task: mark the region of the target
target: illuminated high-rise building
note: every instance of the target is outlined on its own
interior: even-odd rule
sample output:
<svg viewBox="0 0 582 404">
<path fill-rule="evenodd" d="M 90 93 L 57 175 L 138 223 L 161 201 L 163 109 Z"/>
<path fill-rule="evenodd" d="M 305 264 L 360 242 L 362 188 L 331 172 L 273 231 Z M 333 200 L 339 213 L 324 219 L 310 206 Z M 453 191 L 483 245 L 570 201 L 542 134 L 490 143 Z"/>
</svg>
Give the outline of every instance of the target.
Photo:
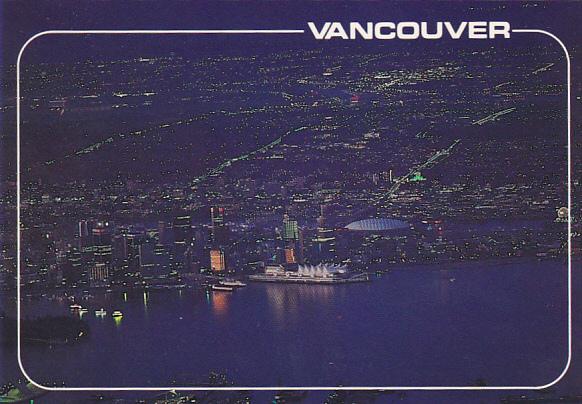
<svg viewBox="0 0 582 404">
<path fill-rule="evenodd" d="M 160 243 L 156 243 L 152 248 L 151 263 L 150 261 L 153 271 L 160 274 L 168 272 L 170 261 L 170 254 L 168 250 L 164 245 Z"/>
<path fill-rule="evenodd" d="M 90 267 L 89 274 L 89 284 L 93 287 L 102 286 L 106 284 L 108 279 L 109 271 L 107 265 L 100 263 L 95 263 Z"/>
<path fill-rule="evenodd" d="M 297 263 L 297 260 L 295 254 L 295 249 L 292 247 L 288 247 L 284 249 L 285 259 L 285 263 L 289 264 L 293 264 Z"/>
<path fill-rule="evenodd" d="M 304 241 L 304 233 L 302 229 L 298 229 L 298 234 L 299 238 L 298 239 L 295 243 L 295 247 L 294 251 L 297 264 L 298 263 L 303 263 L 304 261 L 304 252 L 305 248 Z"/>
<path fill-rule="evenodd" d="M 175 217 L 173 225 L 174 235 L 174 254 L 176 261 L 179 266 L 183 267 L 185 262 L 185 254 L 187 249 L 191 242 L 192 238 L 192 233 L 191 216 L 187 215 L 180 215 Z"/>
<path fill-rule="evenodd" d="M 283 222 L 282 237 L 284 244 L 283 253 L 284 251 L 284 262 L 288 264 L 303 263 L 303 246 L 302 233 L 297 221 L 293 219 L 286 213 L 283 217 Z"/>
<path fill-rule="evenodd" d="M 93 254 L 94 262 L 103 264 L 110 265 L 112 260 L 112 236 L 110 222 L 98 222 L 92 230 L 92 240 L 90 248 Z"/>
<path fill-rule="evenodd" d="M 317 228 L 317 237 L 312 241 L 315 248 L 315 253 L 318 261 L 323 262 L 332 262 L 336 257 L 336 243 L 335 232 L 331 229 L 327 227 L 327 222 L 325 214 L 327 207 L 326 205 L 321 205 L 320 215 L 317 220 L 318 227 Z"/>
<path fill-rule="evenodd" d="M 224 225 L 224 219 L 225 209 L 222 207 L 211 207 L 211 222 L 213 227 L 219 227 L 223 225 Z"/>
<path fill-rule="evenodd" d="M 141 251 L 143 240 L 144 238 L 142 234 L 129 233 L 124 236 L 124 258 L 127 268 L 130 272 L 137 272 L 141 267 Z"/>
<path fill-rule="evenodd" d="M 73 248 L 66 252 L 65 256 L 61 262 L 61 270 L 63 278 L 64 283 L 69 286 L 81 283 L 86 282 L 87 278 L 86 268 L 83 264 L 83 261 L 81 252 L 75 248 Z"/>
<path fill-rule="evenodd" d="M 214 272 L 224 272 L 226 268 L 225 261 L 224 253 L 222 250 L 218 249 L 214 249 L 210 251 L 210 262 L 211 270 Z"/>
<path fill-rule="evenodd" d="M 89 237 L 90 233 L 90 225 L 92 228 L 92 225 L 90 221 L 86 220 L 81 220 L 79 223 L 79 237 Z"/>
<path fill-rule="evenodd" d="M 283 240 L 299 240 L 299 234 L 298 221 L 290 219 L 289 215 L 284 215 L 283 220 Z"/>
<path fill-rule="evenodd" d="M 85 248 L 91 244 L 92 236 L 93 225 L 94 225 L 92 221 L 88 220 L 82 220 L 78 222 L 78 227 L 79 249 L 81 250 Z"/>
<path fill-rule="evenodd" d="M 326 207 L 328 206 L 323 204 L 321 205 L 320 206 L 320 214 L 317 219 L 317 226 L 320 228 L 325 227 L 326 222 L 326 218 L 325 213 L 328 207 Z"/>
<path fill-rule="evenodd" d="M 211 221 L 212 239 L 213 243 L 220 245 L 228 243 L 228 229 L 225 222 L 225 207 L 211 207 Z"/>
<path fill-rule="evenodd" d="M 184 245 L 190 242 L 192 237 L 192 233 L 191 216 L 187 215 L 179 215 L 174 218 L 173 228 L 174 234 L 174 245 Z"/>
<path fill-rule="evenodd" d="M 186 250 L 185 253 L 185 257 L 184 266 L 185 272 L 189 273 L 194 272 L 195 251 L 195 247 L 193 245 L 189 245 Z"/>
</svg>

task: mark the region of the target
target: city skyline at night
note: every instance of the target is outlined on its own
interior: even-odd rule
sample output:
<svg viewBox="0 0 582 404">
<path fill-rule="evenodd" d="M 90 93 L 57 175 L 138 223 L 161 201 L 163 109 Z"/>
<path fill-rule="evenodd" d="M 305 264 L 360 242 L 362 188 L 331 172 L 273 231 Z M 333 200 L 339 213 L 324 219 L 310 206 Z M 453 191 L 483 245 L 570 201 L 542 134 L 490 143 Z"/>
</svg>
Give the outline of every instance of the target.
<svg viewBox="0 0 582 404">
<path fill-rule="evenodd" d="M 572 14 L 550 3 L 474 3 L 455 11 L 450 2 L 421 11 L 407 4 L 398 10 L 376 4 L 363 7 L 341 2 L 332 13 L 322 4 L 299 4 L 289 19 L 273 12 L 275 6 L 214 5 L 207 10 L 170 17 L 153 2 L 151 11 L 137 6 L 133 20 L 124 26 L 116 16 L 99 27 L 29 22 L 35 34 L 51 27 L 56 33 L 39 36 L 27 45 L 17 66 L 14 58 L 4 58 L 3 76 L 19 78 L 18 89 L 13 79 L 3 81 L 0 216 L 2 353 L 19 359 L 8 370 L 2 395 L 14 389 L 35 399 L 40 395 L 26 380 L 64 390 L 47 394 L 47 400 L 66 400 L 66 388 L 117 388 L 110 398 L 158 403 L 186 399 L 208 402 L 384 402 L 395 399 L 430 402 L 434 396 L 403 391 L 420 387 L 466 389 L 466 397 L 447 392 L 453 402 L 513 400 L 521 388 L 547 387 L 566 375 L 554 390 L 525 391 L 526 400 L 560 396 L 579 400 L 576 315 L 571 306 L 580 289 L 574 275 L 580 256 L 580 155 L 579 127 L 580 90 L 579 47 L 570 45 L 580 36 Z M 543 17 L 558 16 L 573 28 L 558 39 L 535 30 Z M 272 389 L 276 392 L 181 392 L 188 387 L 218 389 Z M 16 55 L 28 37 L 20 33 L 2 48 L 5 55 Z M 158 388 L 163 395 L 149 397 L 121 392 L 124 388 Z M 157 24 L 139 25 L 155 8 L 161 14 Z M 206 20 L 198 26 L 178 23 L 187 17 Z M 30 13 L 15 6 L 2 6 L 21 16 Z M 15 126 L 18 107 L 18 138 L 7 135 Z M 116 5 L 105 13 L 122 12 L 128 6 Z M 337 392 L 316 392 L 316 385 Z M 348 391 L 353 385 L 369 391 Z"/>
</svg>

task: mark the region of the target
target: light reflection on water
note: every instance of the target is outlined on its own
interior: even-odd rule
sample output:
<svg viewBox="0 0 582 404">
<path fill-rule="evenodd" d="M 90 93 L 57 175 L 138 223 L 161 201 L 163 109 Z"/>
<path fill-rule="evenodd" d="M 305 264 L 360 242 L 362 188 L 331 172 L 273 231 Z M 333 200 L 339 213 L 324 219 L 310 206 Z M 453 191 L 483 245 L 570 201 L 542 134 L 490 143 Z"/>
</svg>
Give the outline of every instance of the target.
<svg viewBox="0 0 582 404">
<path fill-rule="evenodd" d="M 148 312 L 148 305 L 149 293 L 146 291 L 144 291 L 143 294 L 143 302 L 144 312 L 146 316 Z"/>
<path fill-rule="evenodd" d="M 231 292 L 213 292 L 211 300 L 211 305 L 214 314 L 220 317 L 224 316 L 228 313 L 229 299 L 230 298 L 229 293 Z"/>
<path fill-rule="evenodd" d="M 265 286 L 265 291 L 270 309 L 273 314 L 277 324 L 284 325 L 290 322 L 295 322 L 300 321 L 301 309 L 307 310 L 311 307 L 315 307 L 322 308 L 327 306 L 335 299 L 342 298 L 345 294 L 346 287 L 351 285 L 304 285 L 282 284 L 270 284 Z"/>
<path fill-rule="evenodd" d="M 38 348 L 27 350 L 25 364 L 41 380 L 55 364 L 60 364 L 57 372 L 72 385 L 109 383 L 138 385 L 146 379 L 152 385 L 165 384 L 169 369 L 200 376 L 217 369 L 228 370 L 240 384 L 335 385 L 339 383 L 357 385 L 452 384 L 465 385 L 478 378 L 486 378 L 488 383 L 541 384 L 562 367 L 564 332 L 564 284 L 562 265 L 525 265 L 519 266 L 399 270 L 366 284 L 342 285 L 310 285 L 254 284 L 229 292 L 196 290 L 172 291 L 133 291 L 95 294 L 95 298 L 82 304 L 91 310 L 82 318 L 90 324 L 91 334 L 88 340 L 75 346 L 54 348 L 49 351 Z M 68 301 L 26 301 L 23 313 L 69 313 Z M 135 361 L 137 370 L 129 374 L 121 369 L 108 372 L 77 372 L 72 369 L 90 369 L 96 361 L 102 364 L 121 361 Z M 103 307 L 109 314 L 98 320 L 93 311 Z M 112 310 L 122 310 L 123 318 L 111 318 Z"/>
</svg>

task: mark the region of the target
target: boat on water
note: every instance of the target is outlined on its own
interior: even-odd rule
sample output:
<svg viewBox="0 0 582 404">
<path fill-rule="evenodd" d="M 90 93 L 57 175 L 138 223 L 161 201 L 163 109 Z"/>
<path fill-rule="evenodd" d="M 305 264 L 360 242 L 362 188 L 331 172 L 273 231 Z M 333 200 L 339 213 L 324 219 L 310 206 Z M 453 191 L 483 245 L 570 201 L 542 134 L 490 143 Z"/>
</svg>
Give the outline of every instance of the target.
<svg viewBox="0 0 582 404">
<path fill-rule="evenodd" d="M 264 273 L 251 275 L 249 276 L 249 280 L 259 282 L 289 283 L 310 284 L 340 284 L 366 282 L 370 280 L 367 273 L 354 273 L 350 272 L 346 265 L 332 264 L 319 264 L 317 265 L 298 265 L 296 270 L 292 269 L 287 269 L 282 265 L 273 265 L 267 266 Z"/>
<path fill-rule="evenodd" d="M 106 315 L 108 313 L 102 308 L 98 310 L 95 310 L 95 315 L 99 317 L 102 317 Z"/>
<path fill-rule="evenodd" d="M 116 310 L 114 312 L 113 310 L 112 317 L 122 317 L 123 315 L 122 311 Z"/>
<path fill-rule="evenodd" d="M 69 306 L 71 310 L 80 310 L 84 308 L 81 305 L 77 304 L 72 304 Z"/>
<path fill-rule="evenodd" d="M 229 287 L 244 287 L 248 285 L 238 280 L 232 280 L 226 279 L 224 280 L 219 282 L 219 285 Z"/>
<path fill-rule="evenodd" d="M 227 286 L 223 286 L 219 284 L 214 284 L 216 285 L 212 285 L 211 290 L 214 291 L 220 291 L 231 292 L 235 289 L 233 287 Z"/>
</svg>

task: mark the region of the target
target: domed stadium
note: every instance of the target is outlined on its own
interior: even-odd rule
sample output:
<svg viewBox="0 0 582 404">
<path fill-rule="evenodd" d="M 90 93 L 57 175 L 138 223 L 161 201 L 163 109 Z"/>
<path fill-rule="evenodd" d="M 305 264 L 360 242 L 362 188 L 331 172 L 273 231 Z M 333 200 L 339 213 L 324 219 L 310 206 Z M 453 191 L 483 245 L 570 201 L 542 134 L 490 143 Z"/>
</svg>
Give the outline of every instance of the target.
<svg viewBox="0 0 582 404">
<path fill-rule="evenodd" d="M 409 229 L 409 224 L 403 221 L 397 219 L 383 218 L 376 218 L 374 219 L 366 219 L 352 222 L 345 226 L 346 229 L 356 231 L 386 231 L 404 229 Z"/>
</svg>

